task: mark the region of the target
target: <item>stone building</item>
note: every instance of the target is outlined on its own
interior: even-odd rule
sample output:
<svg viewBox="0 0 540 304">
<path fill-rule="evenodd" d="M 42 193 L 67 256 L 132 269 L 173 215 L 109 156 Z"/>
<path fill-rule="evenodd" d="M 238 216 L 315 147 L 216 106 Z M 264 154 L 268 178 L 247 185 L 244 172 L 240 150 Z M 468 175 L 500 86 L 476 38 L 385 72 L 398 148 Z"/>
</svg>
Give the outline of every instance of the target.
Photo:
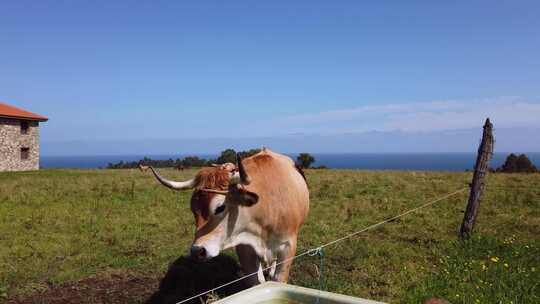
<svg viewBox="0 0 540 304">
<path fill-rule="evenodd" d="M 47 121 L 46 117 L 17 108 L 6 104 L 0 103 L 0 172 L 5 171 L 18 171 L 39 170 L 39 123 Z"/>
</svg>

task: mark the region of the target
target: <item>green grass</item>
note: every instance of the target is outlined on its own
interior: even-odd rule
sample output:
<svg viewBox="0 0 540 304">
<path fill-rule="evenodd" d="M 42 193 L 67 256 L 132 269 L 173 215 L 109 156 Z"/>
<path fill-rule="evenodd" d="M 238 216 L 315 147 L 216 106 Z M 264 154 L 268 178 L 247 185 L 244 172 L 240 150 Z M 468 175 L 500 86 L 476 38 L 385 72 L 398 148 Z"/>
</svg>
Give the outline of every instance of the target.
<svg viewBox="0 0 540 304">
<path fill-rule="evenodd" d="M 44 170 L 37 172 L 15 173 L 0 173 L 0 299 L 24 296 L 68 282 L 120 272 L 160 276 L 174 260 L 188 252 L 194 232 L 193 217 L 189 209 L 190 192 L 174 192 L 157 185 L 151 176 L 135 170 Z M 361 297 L 390 302 L 417 303 L 431 297 L 443 297 L 454 303 L 538 303 L 540 291 L 540 174 L 513 175 L 493 174 L 488 177 L 488 186 L 481 206 L 473 240 L 464 243 L 456 241 L 466 202 L 467 191 L 424 209 L 325 249 L 324 276 L 327 290 Z M 301 231 L 298 253 L 340 237 L 466 186 L 471 177 L 470 173 L 409 172 L 334 170 L 307 170 L 311 194 L 311 208 L 309 218 Z M 290 283 L 315 288 L 319 286 L 315 268 L 320 262 L 317 257 L 303 257 L 295 262 Z M 191 177 L 196 171 L 161 170 L 169 177 L 179 179 Z M 496 263 L 491 257 L 499 257 Z"/>
<path fill-rule="evenodd" d="M 540 249 L 537 245 L 516 243 L 514 237 L 510 237 L 502 242 L 493 238 L 482 237 L 473 239 L 465 244 L 456 242 L 451 246 L 445 255 L 442 254 L 438 262 L 439 272 L 434 274 L 415 288 L 410 290 L 406 296 L 407 302 L 417 302 L 427 295 L 432 294 L 451 300 L 456 303 L 540 303 L 540 272 L 539 265 Z"/>
</svg>

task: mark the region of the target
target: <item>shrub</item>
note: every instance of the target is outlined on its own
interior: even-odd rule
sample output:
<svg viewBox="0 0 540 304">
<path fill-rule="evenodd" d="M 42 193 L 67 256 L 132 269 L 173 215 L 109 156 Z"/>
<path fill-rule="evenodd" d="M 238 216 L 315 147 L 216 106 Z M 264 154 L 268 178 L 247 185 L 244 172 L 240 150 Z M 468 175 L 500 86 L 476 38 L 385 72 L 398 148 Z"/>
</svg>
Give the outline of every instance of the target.
<svg viewBox="0 0 540 304">
<path fill-rule="evenodd" d="M 525 154 L 521 154 L 518 156 L 512 153 L 506 158 L 506 159 L 504 164 L 496 170 L 497 172 L 510 173 L 535 173 L 539 171 L 536 167 L 529 159 Z"/>
<path fill-rule="evenodd" d="M 300 153 L 297 158 L 297 164 L 302 168 L 310 168 L 311 164 L 315 162 L 315 158 L 311 155 L 308 153 Z"/>
</svg>

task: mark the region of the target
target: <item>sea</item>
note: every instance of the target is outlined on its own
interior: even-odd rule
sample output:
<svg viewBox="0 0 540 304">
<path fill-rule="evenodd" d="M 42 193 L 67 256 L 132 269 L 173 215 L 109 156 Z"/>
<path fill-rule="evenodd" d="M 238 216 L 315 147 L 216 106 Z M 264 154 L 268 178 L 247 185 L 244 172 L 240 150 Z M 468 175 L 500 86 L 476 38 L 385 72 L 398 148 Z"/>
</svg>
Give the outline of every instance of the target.
<svg viewBox="0 0 540 304">
<path fill-rule="evenodd" d="M 384 154 L 362 153 L 332 154 L 322 154 L 312 153 L 315 159 L 313 166 L 325 166 L 329 168 L 344 169 L 377 170 L 435 171 L 464 171 L 473 169 L 476 158 L 476 153 L 388 153 Z M 89 169 L 106 168 L 109 163 L 117 163 L 121 161 L 137 161 L 145 157 L 161 160 L 183 158 L 187 156 L 196 156 L 206 159 L 216 159 L 218 154 L 178 154 L 176 155 L 105 155 L 83 156 L 41 156 L 40 161 L 42 168 L 68 168 Z M 501 166 L 509 153 L 495 153 L 490 163 L 492 169 Z M 540 152 L 525 153 L 534 164 L 540 168 Z M 294 159 L 298 154 L 287 154 Z"/>
</svg>

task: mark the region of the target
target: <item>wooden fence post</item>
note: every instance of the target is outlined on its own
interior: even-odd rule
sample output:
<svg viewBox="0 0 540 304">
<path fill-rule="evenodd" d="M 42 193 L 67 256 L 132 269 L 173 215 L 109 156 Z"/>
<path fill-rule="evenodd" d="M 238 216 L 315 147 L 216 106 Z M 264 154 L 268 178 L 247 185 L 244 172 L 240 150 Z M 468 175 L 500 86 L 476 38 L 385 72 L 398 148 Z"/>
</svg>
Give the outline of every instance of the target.
<svg viewBox="0 0 540 304">
<path fill-rule="evenodd" d="M 482 197 L 485 186 L 485 178 L 489 169 L 489 162 L 492 156 L 494 140 L 492 132 L 493 126 L 488 117 L 483 128 L 483 134 L 480 146 L 479 147 L 472 181 L 468 203 L 464 216 L 460 231 L 460 238 L 463 240 L 467 239 L 471 236 Z"/>
</svg>

